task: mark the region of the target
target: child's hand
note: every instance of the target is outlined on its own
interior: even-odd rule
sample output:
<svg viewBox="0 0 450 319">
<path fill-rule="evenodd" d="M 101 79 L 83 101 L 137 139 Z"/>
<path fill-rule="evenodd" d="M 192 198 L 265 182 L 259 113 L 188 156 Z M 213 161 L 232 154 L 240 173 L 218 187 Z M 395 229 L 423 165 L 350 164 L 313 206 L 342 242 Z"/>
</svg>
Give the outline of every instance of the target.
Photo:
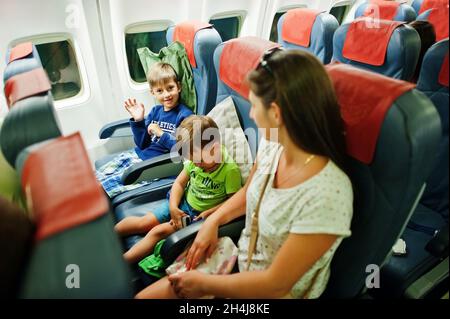
<svg viewBox="0 0 450 319">
<path fill-rule="evenodd" d="M 182 217 L 187 215 L 185 212 L 178 208 L 173 208 L 175 209 L 170 209 L 170 213 L 171 217 L 172 218 L 171 223 L 173 222 L 175 229 L 177 229 L 177 230 L 182 228 L 182 224 L 181 219 Z"/>
<path fill-rule="evenodd" d="M 154 123 L 153 123 L 148 126 L 148 131 L 149 135 L 156 135 L 157 137 L 161 137 L 162 133 L 163 135 L 163 130 L 160 128 L 158 124 Z"/>
<path fill-rule="evenodd" d="M 136 99 L 130 99 L 130 98 L 124 102 L 124 105 L 126 109 L 134 119 L 137 122 L 142 121 L 144 118 L 145 109 L 143 104 L 141 103 L 137 103 Z"/>
</svg>

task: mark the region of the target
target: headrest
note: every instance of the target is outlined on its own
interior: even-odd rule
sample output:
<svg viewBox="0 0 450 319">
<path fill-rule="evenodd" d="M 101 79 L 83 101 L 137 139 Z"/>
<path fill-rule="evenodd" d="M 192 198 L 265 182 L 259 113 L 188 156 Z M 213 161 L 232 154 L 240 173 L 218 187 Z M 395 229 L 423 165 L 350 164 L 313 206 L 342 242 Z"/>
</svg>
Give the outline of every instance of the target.
<svg viewBox="0 0 450 319">
<path fill-rule="evenodd" d="M 33 52 L 33 44 L 30 42 L 26 42 L 17 45 L 10 50 L 9 53 L 9 57 L 6 58 L 8 59 L 7 64 L 8 64 L 16 60 L 24 58 L 32 54 Z"/>
<path fill-rule="evenodd" d="M 384 64 L 388 46 L 393 32 L 397 28 L 403 24 L 403 22 L 390 21 L 386 20 L 376 20 L 369 18 L 359 18 L 352 22 L 348 30 L 342 53 L 345 58 L 355 61 L 376 66 L 380 66 Z"/>
<path fill-rule="evenodd" d="M 449 0 L 423 0 L 418 13 L 421 14 L 426 11 L 433 8 L 445 7 L 449 5 Z"/>
<path fill-rule="evenodd" d="M 195 34 L 200 30 L 212 27 L 211 24 L 199 21 L 187 21 L 179 24 L 175 26 L 173 37 L 173 42 L 178 41 L 183 44 L 185 48 L 190 62 L 192 67 L 196 68 L 197 66 L 194 53 L 194 42 Z"/>
<path fill-rule="evenodd" d="M 65 137 L 61 137 L 46 144 L 31 152 L 26 161 L 22 173 L 22 185 L 27 196 L 27 200 L 33 213 L 37 226 L 36 239 L 40 240 L 73 227 L 86 223 L 103 215 L 108 211 L 109 207 L 100 185 L 95 178 L 87 153 L 79 133 Z"/>
<path fill-rule="evenodd" d="M 367 4 L 364 12 L 362 16 L 367 17 L 365 16 L 370 16 L 377 19 L 388 20 L 394 20 L 394 19 L 401 4 L 400 2 L 393 1 L 375 0 L 371 0 Z"/>
<path fill-rule="evenodd" d="M 343 64 L 334 64 L 326 66 L 329 75 L 333 83 L 341 110 L 346 129 L 347 151 L 350 156 L 366 164 L 370 164 L 373 159 L 378 138 L 386 113 L 397 99 L 406 92 L 411 90 L 416 86 L 408 82 L 393 79 L 371 72 L 359 69 Z"/>
<path fill-rule="evenodd" d="M 47 92 L 51 89 L 50 83 L 46 73 L 43 68 L 38 68 L 33 70 L 13 76 L 5 83 L 5 95 L 7 102 L 9 108 L 16 102 L 25 98 Z"/>
<path fill-rule="evenodd" d="M 282 39 L 287 42 L 295 44 L 301 46 L 306 47 L 310 47 L 311 35 L 312 29 L 318 15 L 322 13 L 321 11 L 311 9 L 303 8 L 300 8 L 287 11 L 284 22 L 284 26 L 282 30 Z"/>
<path fill-rule="evenodd" d="M 449 87 L 449 54 L 447 50 L 447 53 L 444 59 L 444 61 L 441 67 L 441 69 L 439 75 L 438 83 L 442 85 L 442 86 Z"/>
<path fill-rule="evenodd" d="M 219 78 L 227 85 L 242 96 L 248 99 L 249 92 L 249 88 L 245 81 L 246 77 L 250 71 L 255 69 L 260 61 L 262 54 L 268 50 L 276 47 L 280 47 L 280 45 L 276 43 L 255 37 L 240 37 L 242 38 L 233 39 L 225 42 L 220 61 Z"/>
<path fill-rule="evenodd" d="M 436 41 L 438 42 L 444 39 L 449 37 L 449 6 L 445 7 L 442 7 L 430 9 L 428 13 L 428 11 L 419 16 L 417 20 L 421 20 L 427 15 L 428 15 L 427 19 L 433 26 L 435 30 L 436 36 Z"/>
</svg>

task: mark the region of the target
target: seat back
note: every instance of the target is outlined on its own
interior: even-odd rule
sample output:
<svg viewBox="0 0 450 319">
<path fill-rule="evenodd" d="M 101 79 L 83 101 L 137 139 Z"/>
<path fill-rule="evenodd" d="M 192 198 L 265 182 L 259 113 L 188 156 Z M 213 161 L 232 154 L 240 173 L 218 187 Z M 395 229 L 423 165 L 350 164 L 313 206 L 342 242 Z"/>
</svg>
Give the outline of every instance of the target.
<svg viewBox="0 0 450 319">
<path fill-rule="evenodd" d="M 347 151 L 349 155 L 349 169 L 354 191 L 354 211 L 351 228 L 352 234 L 349 238 L 344 239 L 333 260 L 330 279 L 325 297 L 340 298 L 353 298 L 364 290 L 369 265 L 375 265 L 381 268 L 389 256 L 393 246 L 405 227 L 422 193 L 425 181 L 433 166 L 433 155 L 437 149 L 441 130 L 439 116 L 429 99 L 422 93 L 414 89 L 414 84 L 393 79 L 346 65 L 337 64 L 326 67 L 333 82 L 340 106 L 346 129 Z"/>
<path fill-rule="evenodd" d="M 9 48 L 6 54 L 6 63 L 7 65 L 4 71 L 3 77 L 4 83 L 10 78 L 15 75 L 33 70 L 34 69 L 42 67 L 42 64 L 39 55 L 35 46 L 30 42 L 24 42 L 26 43 L 19 44 L 12 48 Z"/>
<path fill-rule="evenodd" d="M 419 15 L 424 12 L 432 8 L 437 7 L 444 6 L 449 4 L 449 0 L 415 0 L 411 3 L 413 8 L 416 12 L 418 16 Z"/>
<path fill-rule="evenodd" d="M 447 3 L 447 6 L 443 6 L 430 9 L 420 14 L 417 18 L 418 21 L 427 21 L 432 24 L 435 30 L 436 36 L 436 41 L 438 42 L 449 37 L 449 7 Z"/>
<path fill-rule="evenodd" d="M 361 4 L 355 12 L 355 19 L 361 17 L 369 16 L 378 19 L 400 21 L 408 22 L 412 21 L 416 19 L 417 15 L 415 11 L 409 4 L 392 1 L 375 0 L 371 0 Z"/>
<path fill-rule="evenodd" d="M 26 148 L 20 155 L 21 161 L 17 168 L 21 175 L 22 186 L 26 191 L 31 213 L 36 224 L 33 249 L 25 270 L 19 294 L 21 298 L 132 298 L 131 279 L 128 266 L 123 259 L 121 245 L 114 230 L 107 200 L 93 173 L 87 153 L 79 133 L 55 139 Z"/>
<path fill-rule="evenodd" d="M 6 82 L 5 89 L 6 97 L 10 109 L 3 121 L 0 132 L 0 147 L 5 158 L 12 167 L 14 167 L 16 159 L 19 153 L 25 148 L 36 143 L 60 136 L 61 132 L 60 126 L 57 118 L 50 89 L 50 84 L 43 68 L 38 68 L 31 71 L 13 76 Z"/>
<path fill-rule="evenodd" d="M 333 49 L 333 37 L 334 33 L 339 26 L 338 22 L 334 16 L 328 13 L 306 8 L 300 8 L 291 10 L 280 17 L 278 24 L 278 42 L 287 49 L 298 49 L 308 51 L 314 55 L 326 65 L 331 61 Z"/>
<path fill-rule="evenodd" d="M 191 63 L 197 96 L 197 114 L 207 114 L 215 104 L 217 88 L 217 78 L 214 67 L 213 60 L 214 49 L 222 42 L 221 38 L 218 32 L 209 24 L 196 21 L 188 21 L 171 27 L 167 30 L 167 42 L 170 44 L 175 41 L 179 41 L 184 45 Z M 174 34 L 178 37 L 174 40 Z"/>
<path fill-rule="evenodd" d="M 393 78 L 405 80 L 410 80 L 414 73 L 419 58 L 421 45 L 420 35 L 411 27 L 400 22 L 389 21 L 385 20 L 375 20 L 368 18 L 360 18 L 351 23 L 340 26 L 334 36 L 333 60 L 338 62 L 352 65 L 364 69 L 379 73 Z"/>
<path fill-rule="evenodd" d="M 420 203 L 440 213 L 448 222 L 448 216 L 449 200 L 448 196 L 449 188 L 449 170 L 448 166 L 449 158 L 449 66 L 449 40 L 447 39 L 439 42 L 432 46 L 426 53 L 417 86 L 417 89 L 427 95 L 434 104 L 440 116 L 442 125 L 442 136 L 436 165 L 430 177 L 427 182 L 427 187 Z"/>
<path fill-rule="evenodd" d="M 257 147 L 259 143 L 258 129 L 255 122 L 250 117 L 250 103 L 248 100 L 249 89 L 245 81 L 247 74 L 257 66 L 263 53 L 269 49 L 280 46 L 279 44 L 254 37 L 244 37 L 233 39 L 223 43 L 218 46 L 214 54 L 214 63 L 218 78 L 217 104 L 230 96 L 232 97 L 241 126 L 247 138 L 252 153 L 252 157 L 256 158 Z"/>
</svg>

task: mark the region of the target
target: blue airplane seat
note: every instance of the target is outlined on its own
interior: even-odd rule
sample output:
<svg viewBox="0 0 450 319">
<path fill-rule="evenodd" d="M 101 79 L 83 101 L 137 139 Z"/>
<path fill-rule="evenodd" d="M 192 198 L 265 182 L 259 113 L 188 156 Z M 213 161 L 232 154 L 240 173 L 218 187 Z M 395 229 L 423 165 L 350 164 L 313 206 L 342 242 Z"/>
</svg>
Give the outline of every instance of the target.
<svg viewBox="0 0 450 319">
<path fill-rule="evenodd" d="M 334 36 L 333 61 L 348 64 L 394 78 L 404 80 L 410 80 L 414 73 L 419 58 L 421 43 L 418 33 L 411 27 L 400 22 L 381 20 L 375 20 L 368 18 L 359 18 L 353 22 L 339 27 Z"/>
<path fill-rule="evenodd" d="M 168 44 L 172 43 L 175 30 L 177 27 L 180 34 L 185 36 L 180 40 L 187 49 L 192 68 L 197 96 L 197 114 L 205 114 L 211 110 L 215 104 L 215 100 L 217 88 L 217 80 L 213 64 L 213 53 L 218 44 L 222 42 L 219 34 L 211 25 L 195 21 L 188 21 L 177 25 L 168 29 L 167 36 Z M 142 195 L 149 191 L 173 184 L 174 178 L 152 178 L 152 183 L 118 195 L 112 199 L 112 205 L 116 206 L 127 201 L 137 196 Z M 159 157 L 147 160 L 132 166 L 124 175 L 122 179 L 125 183 L 131 183 L 136 182 L 137 177 L 145 178 L 142 175 L 148 167 L 158 166 L 159 164 L 170 163 L 171 154 L 165 154 Z M 108 138 L 113 136 L 116 129 L 125 128 L 130 131 L 128 119 L 113 123 L 104 127 L 100 134 L 101 138 Z M 97 169 L 111 160 L 118 154 L 113 154 L 96 161 L 95 165 Z M 192 48 L 189 47 L 189 43 L 193 43 Z M 164 176 L 171 176 L 166 174 L 161 174 Z"/>
<path fill-rule="evenodd" d="M 449 171 L 448 167 L 449 157 L 449 100 L 448 77 L 448 57 L 449 43 L 448 39 L 437 43 L 428 50 L 425 56 L 417 88 L 430 98 L 439 113 L 442 125 L 442 133 L 438 151 L 432 154 L 436 154 L 436 158 L 432 173 L 427 180 L 427 185 L 423 195 L 407 227 L 401 237 L 406 242 L 406 255 L 393 256 L 382 270 L 381 274 L 384 283 L 380 292 L 375 296 L 391 297 L 423 298 L 438 289 L 448 278 L 448 213 Z M 422 284 L 426 281 L 427 285 Z"/>
<path fill-rule="evenodd" d="M 343 64 L 334 64 L 327 67 L 335 88 L 346 128 L 347 150 L 350 162 L 349 169 L 354 191 L 354 211 L 351 229 L 353 234 L 343 241 L 332 262 L 330 281 L 323 298 L 355 298 L 367 292 L 366 280 L 372 272 L 366 268 L 372 265 L 381 268 L 392 253 L 392 248 L 403 231 L 423 191 L 427 179 L 434 165 L 434 155 L 438 148 L 441 128 L 439 116 L 431 101 L 422 93 L 414 88 L 414 84 L 398 80 Z M 381 285 L 385 285 L 385 278 L 381 276 Z"/>
<path fill-rule="evenodd" d="M 437 7 L 444 6 L 449 4 L 449 0 L 414 0 L 411 5 L 418 15 L 422 14 L 424 12 L 432 8 Z"/>
<path fill-rule="evenodd" d="M 284 47 L 288 49 L 295 49 L 306 50 L 314 55 L 325 64 L 330 63 L 333 53 L 333 37 L 334 33 L 339 26 L 338 22 L 334 16 L 328 13 L 306 8 L 300 8 L 291 10 L 281 16 L 278 22 L 278 42 Z"/>
<path fill-rule="evenodd" d="M 33 70 L 34 69 L 42 67 L 42 64 L 37 50 L 35 46 L 30 41 L 25 43 L 19 44 L 14 47 L 7 50 L 6 57 L 6 63 L 7 65 L 4 71 L 3 78 L 4 84 L 10 78 L 15 75 Z"/>
<path fill-rule="evenodd" d="M 435 30 L 436 36 L 436 41 L 438 42 L 449 37 L 449 8 L 448 3 L 446 7 L 443 6 L 429 9 L 425 11 L 418 16 L 416 20 L 421 21 L 427 21 L 432 24 Z"/>
<path fill-rule="evenodd" d="M 362 3 L 357 9 L 355 13 L 355 19 L 361 17 L 366 16 L 370 16 L 378 19 L 398 21 L 410 22 L 416 19 L 417 15 L 415 10 L 411 6 L 406 3 L 402 3 L 393 1 L 367 1 L 366 3 Z"/>
</svg>

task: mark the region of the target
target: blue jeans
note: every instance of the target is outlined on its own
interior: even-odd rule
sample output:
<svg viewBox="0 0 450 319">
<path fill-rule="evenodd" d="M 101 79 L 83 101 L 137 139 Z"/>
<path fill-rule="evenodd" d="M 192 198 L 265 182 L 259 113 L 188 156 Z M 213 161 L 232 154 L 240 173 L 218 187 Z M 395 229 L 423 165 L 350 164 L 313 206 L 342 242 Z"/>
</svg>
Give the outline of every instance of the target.
<svg viewBox="0 0 450 319">
<path fill-rule="evenodd" d="M 152 212 L 159 222 L 162 223 L 169 222 L 171 219 L 169 204 L 168 198 L 165 202 L 158 207 Z M 183 211 L 190 216 L 192 220 L 201 213 L 190 206 L 188 202 L 186 201 L 185 197 L 183 197 L 179 205 L 179 209 Z"/>
</svg>

